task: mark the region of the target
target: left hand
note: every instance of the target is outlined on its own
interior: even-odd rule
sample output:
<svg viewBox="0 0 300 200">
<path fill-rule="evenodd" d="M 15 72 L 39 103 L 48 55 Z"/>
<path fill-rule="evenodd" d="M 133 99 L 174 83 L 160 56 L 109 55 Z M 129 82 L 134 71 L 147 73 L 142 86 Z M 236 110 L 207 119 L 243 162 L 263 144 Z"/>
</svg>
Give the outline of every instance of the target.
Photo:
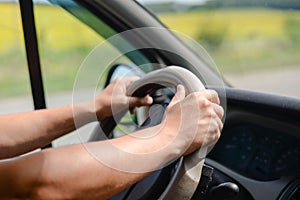
<svg viewBox="0 0 300 200">
<path fill-rule="evenodd" d="M 138 77 L 125 77 L 123 78 L 118 78 L 115 80 L 102 91 L 94 100 L 95 111 L 99 121 L 100 121 L 117 113 L 125 109 L 132 109 L 135 107 L 146 106 L 150 106 L 154 100 L 148 95 L 144 97 L 132 97 L 126 96 L 127 87 L 133 82 L 138 80 L 140 78 Z"/>
</svg>

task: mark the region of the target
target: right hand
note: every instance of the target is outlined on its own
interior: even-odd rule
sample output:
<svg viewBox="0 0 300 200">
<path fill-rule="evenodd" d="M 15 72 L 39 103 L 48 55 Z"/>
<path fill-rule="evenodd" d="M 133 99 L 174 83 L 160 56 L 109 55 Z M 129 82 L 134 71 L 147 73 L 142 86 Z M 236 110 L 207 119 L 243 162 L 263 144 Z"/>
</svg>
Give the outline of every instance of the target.
<svg viewBox="0 0 300 200">
<path fill-rule="evenodd" d="M 163 122 L 163 127 L 167 129 L 166 133 L 172 137 L 173 142 L 178 143 L 181 149 L 183 155 L 187 155 L 195 151 L 204 146 L 209 146 L 213 144 L 219 139 L 221 131 L 223 127 L 222 119 L 224 112 L 223 108 L 220 105 L 220 101 L 217 93 L 213 90 L 204 90 L 200 92 L 196 92 L 192 93 L 185 97 L 185 90 L 183 86 L 179 85 L 176 93 L 169 105 L 166 112 L 166 116 Z"/>
<path fill-rule="evenodd" d="M 112 115 L 125 109 L 132 109 L 135 107 L 146 106 L 150 106 L 154 100 L 148 95 L 144 97 L 132 97 L 126 96 L 127 87 L 132 83 L 138 80 L 140 78 L 138 77 L 125 77 L 123 78 L 118 78 L 111 83 L 92 101 L 91 100 L 92 106 L 93 104 L 95 108 L 95 112 L 97 116 L 99 121 L 101 121 L 106 118 L 112 116 Z"/>
</svg>

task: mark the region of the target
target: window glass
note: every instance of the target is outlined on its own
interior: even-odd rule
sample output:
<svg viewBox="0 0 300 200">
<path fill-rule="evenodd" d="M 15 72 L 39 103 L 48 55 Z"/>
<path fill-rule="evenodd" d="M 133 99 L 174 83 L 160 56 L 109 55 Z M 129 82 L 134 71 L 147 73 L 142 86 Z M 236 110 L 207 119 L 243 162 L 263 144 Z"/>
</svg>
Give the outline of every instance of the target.
<svg viewBox="0 0 300 200">
<path fill-rule="evenodd" d="M 227 81 L 236 87 L 255 90 L 264 91 L 286 95 L 300 97 L 300 91 L 297 87 L 300 83 L 300 44 L 300 1 L 290 1 L 282 0 L 278 1 L 270 0 L 259 0 L 255 1 L 237 0 L 177 0 L 173 1 L 163 0 L 138 0 L 157 14 L 163 23 L 165 23 L 169 28 L 188 35 L 201 44 L 208 52 Z"/>
<path fill-rule="evenodd" d="M 90 100 L 91 96 L 91 91 L 94 92 L 96 88 L 98 94 L 103 86 L 108 70 L 104 64 L 113 52 L 119 51 L 109 43 L 105 43 L 107 48 L 99 54 L 95 49 L 100 45 L 108 38 L 116 34 L 116 32 L 100 19 L 83 7 L 77 4 L 73 1 L 50 1 L 56 3 L 54 4 L 37 1 L 34 6 L 40 53 L 44 85 L 45 89 L 47 107 L 55 107 L 75 103 L 79 101 Z M 80 142 L 79 137 L 75 134 L 70 134 L 54 141 L 54 146 L 66 145 Z M 91 133 L 95 127 L 94 123 L 81 128 L 78 131 L 83 141 L 87 140 L 91 135 L 85 133 Z M 120 56 L 117 60 L 113 60 L 111 64 L 122 62 L 127 63 L 133 63 L 135 58 L 128 58 L 125 56 Z M 73 95 L 74 85 L 79 78 L 80 83 L 80 91 L 76 87 L 75 99 Z M 95 76 L 99 76 L 100 83 L 95 89 Z M 136 52 L 136 58 L 141 60 L 142 54 Z M 89 55 L 97 55 L 95 60 L 91 61 Z M 87 68 L 81 69 L 83 62 Z M 80 79 L 83 72 L 85 80 Z M 104 73 L 98 73 L 104 71 L 100 68 L 106 68 Z M 93 67 L 87 67 L 88 63 Z M 81 73 L 80 77 L 78 73 Z"/>
<path fill-rule="evenodd" d="M 76 74 L 81 64 L 90 51 L 101 42 L 103 38 L 84 25 L 74 17 L 61 8 L 57 6 L 49 4 L 35 4 L 34 10 L 38 36 L 40 54 L 45 92 L 47 96 L 47 107 L 57 106 L 72 102 L 72 92 Z"/>
<path fill-rule="evenodd" d="M 33 105 L 31 95 L 29 75 L 28 73 L 27 66 L 26 54 L 24 44 L 22 25 L 19 6 L 17 2 L 0 2 L 0 71 L 0 114 L 4 114 L 17 112 L 24 111 L 29 111 L 33 109 Z"/>
<path fill-rule="evenodd" d="M 46 103 L 48 108 L 61 106 L 73 103 L 73 88 L 77 73 L 83 61 L 93 49 L 104 40 L 101 36 L 60 7 L 47 2 L 47 3 L 37 1 L 34 5 L 35 19 L 37 30 L 40 57 L 42 70 L 43 80 L 46 98 Z M 87 126 L 77 131 L 57 139 L 53 143 L 54 147 L 67 145 L 81 142 L 77 134 L 83 132 L 91 133 L 94 126 Z M 86 100 L 86 95 L 85 91 L 82 91 L 82 100 Z M 83 83 L 88 87 L 90 83 L 88 79 Z M 86 140 L 90 134 L 82 134 Z"/>
</svg>

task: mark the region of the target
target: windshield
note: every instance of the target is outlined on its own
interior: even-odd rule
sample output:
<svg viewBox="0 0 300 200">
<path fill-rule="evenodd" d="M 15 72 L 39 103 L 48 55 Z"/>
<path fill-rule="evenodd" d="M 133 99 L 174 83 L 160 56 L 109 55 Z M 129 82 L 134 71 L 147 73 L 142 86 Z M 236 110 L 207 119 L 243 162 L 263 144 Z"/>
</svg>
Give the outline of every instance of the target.
<svg viewBox="0 0 300 200">
<path fill-rule="evenodd" d="M 137 0 L 143 5 L 157 14 L 161 21 L 171 29 L 186 34 L 202 45 L 212 58 L 225 79 L 235 87 L 280 94 L 289 96 L 300 97 L 300 90 L 296 89 L 300 82 L 299 78 L 300 72 L 300 6 L 300 2 L 292 0 L 255 0 L 251 1 L 241 0 L 177 0 L 173 1 L 167 0 Z"/>
</svg>

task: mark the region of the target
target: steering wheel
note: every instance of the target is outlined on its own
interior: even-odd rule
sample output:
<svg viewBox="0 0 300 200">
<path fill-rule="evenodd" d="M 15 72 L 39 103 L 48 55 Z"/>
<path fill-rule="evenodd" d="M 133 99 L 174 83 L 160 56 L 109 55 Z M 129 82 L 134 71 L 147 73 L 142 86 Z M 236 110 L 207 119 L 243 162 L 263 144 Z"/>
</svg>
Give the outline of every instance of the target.
<svg viewBox="0 0 300 200">
<path fill-rule="evenodd" d="M 188 156 L 179 158 L 172 163 L 158 170 L 136 184 L 111 198 L 111 200 L 130 199 L 144 199 L 155 198 L 163 200 L 171 200 L 175 199 L 186 200 L 191 199 L 198 186 L 200 179 L 205 156 L 207 152 L 207 148 L 201 148 L 201 149 Z M 187 95 L 193 92 L 204 90 L 205 88 L 201 81 L 191 72 L 181 67 L 175 66 L 171 66 L 151 72 L 142 77 L 137 81 L 131 84 L 127 90 L 127 96 L 133 96 L 142 97 L 159 89 L 164 88 L 175 87 L 180 84 L 184 86 Z M 101 122 L 101 129 L 94 130 L 94 132 L 104 132 L 106 135 L 110 133 L 116 125 L 121 117 L 124 113 L 119 114 L 121 115 L 108 118 Z M 164 109 L 160 110 L 162 111 L 156 112 L 156 116 L 150 116 L 152 122 L 148 123 L 149 117 L 142 126 L 142 128 L 146 126 L 152 126 L 160 123 L 164 113 Z M 162 178 L 166 178 L 169 182 L 165 185 L 160 183 Z M 153 195 L 151 193 L 161 189 L 160 187 L 164 188 L 159 194 Z M 172 172 L 170 176 L 170 171 Z"/>
</svg>

